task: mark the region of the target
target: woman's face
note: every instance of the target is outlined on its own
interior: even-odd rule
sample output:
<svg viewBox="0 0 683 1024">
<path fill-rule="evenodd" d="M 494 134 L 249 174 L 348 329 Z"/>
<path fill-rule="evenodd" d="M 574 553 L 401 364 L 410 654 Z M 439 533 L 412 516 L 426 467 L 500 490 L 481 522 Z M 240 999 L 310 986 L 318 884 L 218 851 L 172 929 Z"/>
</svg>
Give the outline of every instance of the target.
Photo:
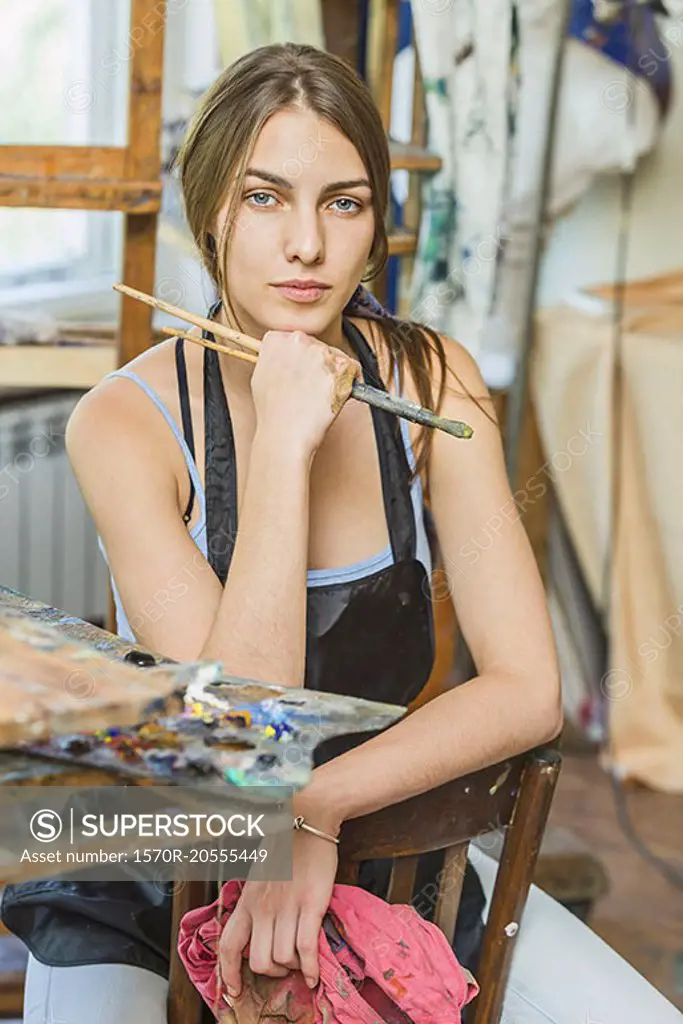
<svg viewBox="0 0 683 1024">
<path fill-rule="evenodd" d="M 259 337 L 268 330 L 300 330 L 333 344 L 340 334 L 340 314 L 364 274 L 374 235 L 375 221 L 367 172 L 355 147 L 339 130 L 310 111 L 289 109 L 273 115 L 262 128 L 250 161 L 226 265 L 229 296 L 243 331 Z M 216 223 L 218 237 L 226 217 L 227 200 Z"/>
</svg>

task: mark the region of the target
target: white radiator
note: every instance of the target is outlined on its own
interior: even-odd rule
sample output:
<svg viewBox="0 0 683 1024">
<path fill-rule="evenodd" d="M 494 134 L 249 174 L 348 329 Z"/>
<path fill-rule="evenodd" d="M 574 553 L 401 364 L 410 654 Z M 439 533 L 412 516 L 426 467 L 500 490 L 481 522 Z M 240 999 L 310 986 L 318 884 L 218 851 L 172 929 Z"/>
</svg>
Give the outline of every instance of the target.
<svg viewBox="0 0 683 1024">
<path fill-rule="evenodd" d="M 97 546 L 96 530 L 82 498 L 65 452 L 64 437 L 66 423 L 79 395 L 68 393 L 50 397 L 28 398 L 0 405 L 0 583 L 89 621 L 104 625 L 107 620 L 109 597 L 107 568 Z"/>
</svg>

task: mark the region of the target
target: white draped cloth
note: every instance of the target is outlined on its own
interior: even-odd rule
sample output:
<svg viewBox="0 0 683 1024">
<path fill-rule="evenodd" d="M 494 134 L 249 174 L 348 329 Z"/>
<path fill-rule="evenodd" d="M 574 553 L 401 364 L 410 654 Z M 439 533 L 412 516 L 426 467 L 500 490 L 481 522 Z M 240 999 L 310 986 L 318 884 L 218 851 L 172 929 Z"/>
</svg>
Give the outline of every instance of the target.
<svg viewBox="0 0 683 1024">
<path fill-rule="evenodd" d="M 412 0 L 416 39 L 425 83 L 430 147 L 442 157 L 444 168 L 425 185 L 420 242 L 411 303 L 412 316 L 462 341 L 480 360 L 489 384 L 503 387 L 510 383 L 521 341 L 534 244 L 533 231 L 546 136 L 546 124 L 564 0 L 518 0 L 516 4 L 519 34 L 516 52 L 512 53 L 512 0 Z M 569 38 L 565 43 L 563 75 L 559 99 L 548 215 L 554 219 L 578 201 L 599 173 L 633 168 L 639 157 L 655 145 L 660 114 L 650 85 L 582 42 Z"/>
</svg>

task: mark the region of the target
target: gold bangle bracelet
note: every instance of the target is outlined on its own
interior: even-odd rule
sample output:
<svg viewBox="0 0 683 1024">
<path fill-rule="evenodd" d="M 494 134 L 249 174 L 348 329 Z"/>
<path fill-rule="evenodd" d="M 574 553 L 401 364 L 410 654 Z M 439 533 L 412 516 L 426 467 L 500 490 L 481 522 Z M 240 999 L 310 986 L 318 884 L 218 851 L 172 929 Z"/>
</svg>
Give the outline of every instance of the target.
<svg viewBox="0 0 683 1024">
<path fill-rule="evenodd" d="M 318 829 L 308 824 L 305 820 L 303 816 L 298 816 L 294 818 L 293 827 L 296 831 L 302 829 L 334 843 L 339 844 L 339 838 Z"/>
</svg>

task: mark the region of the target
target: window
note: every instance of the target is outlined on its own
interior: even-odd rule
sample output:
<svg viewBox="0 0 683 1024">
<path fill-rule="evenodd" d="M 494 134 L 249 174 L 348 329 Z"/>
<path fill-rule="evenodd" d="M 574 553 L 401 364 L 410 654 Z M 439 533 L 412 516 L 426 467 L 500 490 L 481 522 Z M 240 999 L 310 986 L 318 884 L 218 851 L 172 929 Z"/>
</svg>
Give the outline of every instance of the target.
<svg viewBox="0 0 683 1024">
<path fill-rule="evenodd" d="M 125 144 L 128 76 L 126 62 L 114 58 L 125 51 L 130 14 L 130 0 L 0 0 L 0 65 L 3 70 L 0 80 L 0 145 L 120 145 Z M 122 217 L 115 213 L 74 210 L 29 209 L 0 207 L 0 302 L 11 305 L 25 297 L 36 298 L 41 285 L 64 288 L 65 284 L 86 286 L 117 266 Z"/>
</svg>

